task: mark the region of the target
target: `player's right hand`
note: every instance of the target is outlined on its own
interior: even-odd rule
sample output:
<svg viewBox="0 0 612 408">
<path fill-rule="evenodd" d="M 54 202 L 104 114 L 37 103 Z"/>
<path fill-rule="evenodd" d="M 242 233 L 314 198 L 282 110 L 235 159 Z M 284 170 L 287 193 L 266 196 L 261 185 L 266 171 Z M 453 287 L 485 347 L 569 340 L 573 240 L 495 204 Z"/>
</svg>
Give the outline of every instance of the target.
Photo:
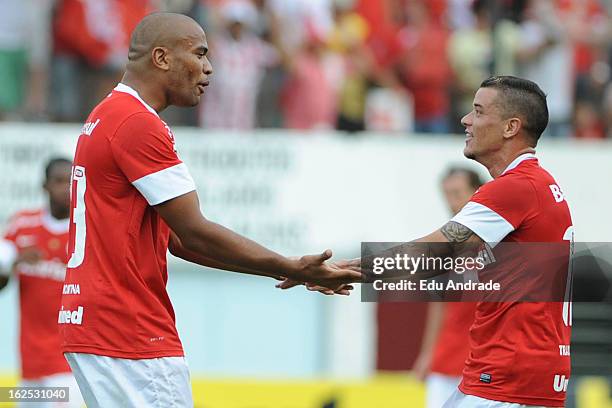
<svg viewBox="0 0 612 408">
<path fill-rule="evenodd" d="M 305 283 L 286 278 L 282 278 L 280 283 L 277 284 L 276 287 L 284 290 L 303 285 L 305 286 L 307 290 L 312 291 L 318 292 L 325 295 L 339 295 L 348 296 L 354 288 L 352 285 L 343 285 L 338 289 L 334 291 L 328 288 L 309 283 Z"/>
<path fill-rule="evenodd" d="M 290 278 L 296 281 L 307 282 L 312 287 L 318 286 L 329 289 L 334 292 L 341 290 L 344 285 L 362 281 L 362 274 L 359 268 L 344 266 L 326 262 L 332 255 L 332 250 L 327 250 L 322 253 L 317 255 L 306 255 L 299 258 L 297 272 Z"/>
</svg>

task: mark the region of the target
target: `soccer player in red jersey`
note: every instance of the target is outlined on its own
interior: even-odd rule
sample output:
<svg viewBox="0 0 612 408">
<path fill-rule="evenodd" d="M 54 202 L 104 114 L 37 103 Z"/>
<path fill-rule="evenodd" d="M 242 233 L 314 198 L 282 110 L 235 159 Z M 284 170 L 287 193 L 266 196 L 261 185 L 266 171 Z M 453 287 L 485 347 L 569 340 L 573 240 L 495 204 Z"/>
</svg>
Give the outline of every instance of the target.
<svg viewBox="0 0 612 408">
<path fill-rule="evenodd" d="M 57 318 L 57 311 L 60 305 L 67 258 L 69 211 L 69 186 L 71 170 L 71 161 L 61 158 L 56 158 L 49 161 L 45 169 L 44 189 L 48 197 L 48 206 L 42 209 L 31 211 L 22 211 L 14 215 L 9 222 L 8 229 L 0 246 L 0 289 L 7 285 L 11 271 L 19 281 L 20 327 L 21 387 L 69 387 L 69 403 L 64 404 L 43 402 L 39 403 L 32 402 L 24 405 L 41 408 L 48 407 L 82 407 L 83 401 L 79 389 L 61 350 L 61 342 Z"/>
<path fill-rule="evenodd" d="M 427 318 L 420 352 L 414 364 L 413 371 L 416 377 L 426 382 L 426 408 L 440 408 L 451 395 L 460 383 L 463 369 L 469 350 L 469 329 L 474 320 L 475 308 L 475 302 L 431 302 L 428 306 Z M 480 177 L 474 170 L 460 167 L 452 167 L 447 172 L 442 180 L 441 186 L 448 206 L 453 215 L 457 214 L 469 201 L 471 197 L 482 184 Z"/>
<path fill-rule="evenodd" d="M 440 231 L 449 240 L 481 240 L 488 243 L 505 242 L 523 243 L 528 242 L 567 243 L 567 256 L 570 256 L 570 243 L 573 239 L 573 227 L 569 207 L 560 187 L 553 177 L 540 166 L 535 154 L 535 147 L 548 122 L 548 112 L 545 95 L 534 82 L 513 77 L 493 77 L 483 82 L 474 99 L 473 110 L 461 119 L 466 131 L 465 156 L 485 165 L 494 179 L 477 191 L 466 206 Z M 566 302 L 529 302 L 479 303 L 470 333 L 470 351 L 459 388 L 447 403 L 446 407 L 478 407 L 487 405 L 487 400 L 500 401 L 499 406 L 506 406 L 510 403 L 530 406 L 563 407 L 570 374 L 569 350 L 571 330 L 571 304 L 568 298 Z"/>
<path fill-rule="evenodd" d="M 563 248 L 563 257 L 552 258 L 555 264 L 547 267 L 558 272 L 567 271 L 573 238 L 573 226 L 567 201 L 557 182 L 539 163 L 534 151 L 538 140 L 548 123 L 548 110 L 545 95 L 538 85 L 529 80 L 508 76 L 498 76 L 485 80 L 475 94 L 472 111 L 461 119 L 466 131 L 464 155 L 485 166 L 494 179 L 481 187 L 459 213 L 441 228 L 426 236 L 394 248 L 396 254 L 420 256 L 425 246 L 439 257 L 456 256 L 470 247 L 494 247 L 501 243 L 523 244 L 522 248 L 529 247 L 528 243 L 548 243 L 549 247 Z M 469 339 L 469 354 L 464 367 L 461 383 L 443 408 L 488 408 L 563 407 L 570 375 L 571 302 L 569 298 L 561 296 L 536 302 L 507 301 L 499 302 L 478 301 Z M 505 266 L 506 274 L 532 276 L 529 259 L 509 259 Z M 343 266 L 361 270 L 361 259 L 339 262 Z M 560 277 L 546 274 L 541 281 Z"/>
<path fill-rule="evenodd" d="M 208 46 L 204 31 L 194 20 L 181 14 L 157 13 L 145 17 L 132 33 L 127 68 L 122 81 L 90 114 L 79 137 L 73 162 L 69 258 L 64 293 L 58 319 L 63 336 L 63 349 L 89 408 L 104 407 L 193 407 L 188 370 L 176 328 L 174 312 L 166 289 L 167 275 L 166 252 L 201 265 L 227 270 L 276 278 L 286 277 L 292 280 L 317 285 L 344 293 L 349 290 L 344 284 L 361 280 L 361 272 L 341 268 L 326 262 L 332 252 L 289 259 L 202 217 L 194 182 L 185 164 L 179 159 L 171 130 L 157 115 L 169 105 L 192 106 L 197 105 L 213 71 L 207 57 Z"/>
<path fill-rule="evenodd" d="M 545 95 L 534 82 L 513 77 L 494 77 L 484 81 L 474 97 L 473 110 L 461 120 L 466 129 L 465 156 L 485 165 L 494 179 L 478 190 L 467 205 L 440 231 L 449 241 L 479 240 L 490 243 L 505 242 L 523 243 L 528 242 L 567 243 L 567 256 L 570 256 L 570 243 L 573 239 L 573 225 L 568 205 L 560 187 L 553 177 L 540 166 L 535 154 L 535 147 L 548 122 L 548 112 Z M 470 333 L 470 351 L 459 388 L 447 403 L 445 407 L 470 407 L 493 406 L 490 401 L 498 401 L 497 407 L 508 406 L 512 403 L 527 406 L 563 407 L 570 374 L 569 350 L 571 330 L 571 304 L 567 298 L 567 302 L 529 302 L 479 303 Z"/>
</svg>

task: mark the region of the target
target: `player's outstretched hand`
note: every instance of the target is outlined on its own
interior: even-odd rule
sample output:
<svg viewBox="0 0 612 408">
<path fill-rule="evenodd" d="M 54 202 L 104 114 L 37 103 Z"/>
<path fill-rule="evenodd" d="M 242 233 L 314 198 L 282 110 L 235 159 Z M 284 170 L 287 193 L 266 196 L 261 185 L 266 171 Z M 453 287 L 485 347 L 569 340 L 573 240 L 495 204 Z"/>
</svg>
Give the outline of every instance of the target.
<svg viewBox="0 0 612 408">
<path fill-rule="evenodd" d="M 353 258 L 355 259 L 333 261 L 332 263 L 335 267 L 343 269 L 349 269 L 360 273 L 364 273 L 361 267 L 361 258 Z"/>
<path fill-rule="evenodd" d="M 346 290 L 342 286 L 355 282 L 362 281 L 362 275 L 360 269 L 353 266 L 353 265 L 345 267 L 339 266 L 335 263 L 331 263 L 325 262 L 332 257 L 332 250 L 327 250 L 322 253 L 317 255 L 309 255 L 303 256 L 296 261 L 298 265 L 297 271 L 290 279 L 297 282 L 308 282 L 311 287 L 320 287 L 329 289 L 333 292 Z M 284 286 L 292 287 L 291 281 Z"/>
<path fill-rule="evenodd" d="M 289 289 L 298 286 L 304 285 L 308 291 L 315 291 L 321 293 L 325 295 L 339 295 L 348 296 L 354 288 L 352 285 L 343 285 L 335 291 L 325 287 L 309 283 L 305 283 L 286 278 L 276 285 L 277 288 L 284 289 Z"/>
</svg>

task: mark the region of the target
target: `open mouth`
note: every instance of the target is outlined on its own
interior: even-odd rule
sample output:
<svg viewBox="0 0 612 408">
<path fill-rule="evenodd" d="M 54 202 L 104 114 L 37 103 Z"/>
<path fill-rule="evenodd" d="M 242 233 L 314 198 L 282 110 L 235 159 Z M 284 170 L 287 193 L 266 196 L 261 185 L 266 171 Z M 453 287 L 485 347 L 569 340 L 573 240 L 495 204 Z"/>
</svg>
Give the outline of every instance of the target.
<svg viewBox="0 0 612 408">
<path fill-rule="evenodd" d="M 197 87 L 200 93 L 203 94 L 205 89 L 209 84 L 209 81 L 204 81 L 206 82 L 202 82 L 198 83 Z"/>
</svg>

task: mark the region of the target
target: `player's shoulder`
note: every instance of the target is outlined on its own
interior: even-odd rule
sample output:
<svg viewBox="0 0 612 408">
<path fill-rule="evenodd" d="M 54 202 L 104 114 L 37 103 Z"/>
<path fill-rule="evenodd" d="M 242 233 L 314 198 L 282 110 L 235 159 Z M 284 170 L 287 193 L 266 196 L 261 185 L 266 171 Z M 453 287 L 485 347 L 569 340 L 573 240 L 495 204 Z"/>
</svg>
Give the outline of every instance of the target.
<svg viewBox="0 0 612 408">
<path fill-rule="evenodd" d="M 9 219 L 7 225 L 7 235 L 15 234 L 22 230 L 36 228 L 41 226 L 43 221 L 43 209 L 26 209 L 17 212 L 12 215 Z"/>
<path fill-rule="evenodd" d="M 528 195 L 534 192 L 533 184 L 530 177 L 527 177 L 523 172 L 513 170 L 505 173 L 481 186 L 477 192 L 477 194 L 512 196 L 518 199 L 522 196 Z"/>
<path fill-rule="evenodd" d="M 119 91 L 115 89 L 92 112 L 89 122 L 94 123 L 98 120 L 105 125 L 117 128 L 118 129 L 127 124 L 131 126 L 138 126 L 142 128 L 159 128 L 162 122 L 156 112 L 137 97 L 126 92 Z"/>
<path fill-rule="evenodd" d="M 99 137 L 103 137 L 103 139 L 112 140 L 124 122 L 134 116 L 145 118 L 140 121 L 144 124 L 150 122 L 148 116 L 155 116 L 150 112 L 136 99 L 129 94 L 113 90 L 110 94 L 95 107 L 88 117 L 81 130 L 81 135 L 90 136 L 95 140 Z"/>
<path fill-rule="evenodd" d="M 133 113 L 124 119 L 119 125 L 109 140 L 111 144 L 126 145 L 145 145 L 150 144 L 157 145 L 160 143 L 169 146 L 174 146 L 174 136 L 168 125 L 156 115 L 149 112 L 140 111 Z"/>
<path fill-rule="evenodd" d="M 530 186 L 536 192 L 548 191 L 551 185 L 558 185 L 555 179 L 549 171 L 542 167 L 537 159 L 533 159 L 531 160 L 526 160 L 518 166 L 507 173 L 507 178 L 510 182 L 515 184 L 519 183 Z"/>
</svg>

